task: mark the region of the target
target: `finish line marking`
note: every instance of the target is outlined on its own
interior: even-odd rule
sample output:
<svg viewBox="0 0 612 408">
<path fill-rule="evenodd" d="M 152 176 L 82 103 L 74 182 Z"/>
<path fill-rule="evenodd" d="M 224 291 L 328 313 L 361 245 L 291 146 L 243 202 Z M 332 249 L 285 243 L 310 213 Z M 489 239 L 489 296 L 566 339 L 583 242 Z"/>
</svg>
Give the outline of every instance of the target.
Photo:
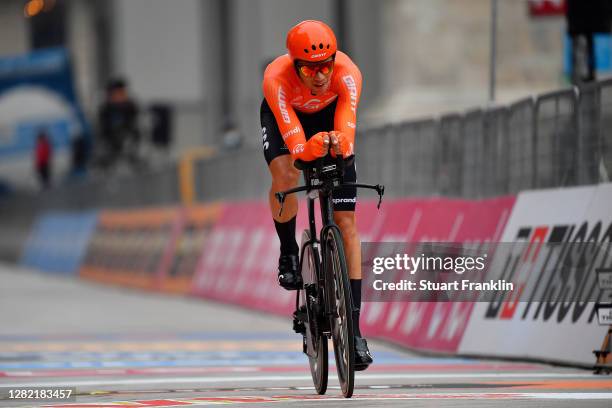
<svg viewBox="0 0 612 408">
<path fill-rule="evenodd" d="M 61 381 L 15 383 L 2 383 L 2 387 L 47 387 L 68 386 L 75 387 L 119 385 L 142 385 L 196 383 L 218 383 L 244 381 L 252 382 L 273 381 L 311 381 L 312 377 L 308 375 L 297 375 L 291 376 L 243 376 L 221 377 L 191 377 L 134 379 L 130 378 L 116 380 L 110 379 L 104 379 L 73 381 L 69 380 Z M 363 374 L 356 376 L 361 380 L 398 379 L 414 379 L 418 380 L 431 379 L 441 379 L 490 378 L 500 379 L 515 378 L 523 379 L 530 378 L 583 378 L 599 379 L 590 373 L 527 373 L 464 373 L 430 374 Z"/>
</svg>

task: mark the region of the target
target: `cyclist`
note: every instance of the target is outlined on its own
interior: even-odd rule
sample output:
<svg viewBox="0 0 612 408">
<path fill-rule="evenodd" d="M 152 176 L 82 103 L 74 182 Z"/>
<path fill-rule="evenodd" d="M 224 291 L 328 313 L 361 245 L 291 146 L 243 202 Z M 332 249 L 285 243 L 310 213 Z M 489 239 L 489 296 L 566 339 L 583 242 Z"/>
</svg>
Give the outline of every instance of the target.
<svg viewBox="0 0 612 408">
<path fill-rule="evenodd" d="M 264 153 L 272 178 L 272 183 L 269 193 L 269 201 L 275 226 L 280 242 L 280 255 L 278 269 L 278 283 L 287 290 L 296 290 L 302 287 L 298 258 L 299 249 L 296 239 L 296 219 L 298 204 L 295 195 L 288 196 L 284 204 L 283 214 L 279 215 L 280 205 L 273 194 L 295 187 L 299 178 L 299 172 L 293 165 L 294 159 L 309 161 L 326 156 L 331 146 L 333 158 L 340 153 L 345 159 L 353 155 L 357 105 L 360 97 L 362 80 L 360 70 L 347 55 L 338 50 L 335 35 L 330 27 L 320 21 L 309 20 L 299 23 L 288 31 L 286 42 L 288 53 L 277 58 L 266 67 L 262 84 L 264 99 L 261 105 L 261 121 Z M 373 362 L 366 341 L 361 335 L 359 325 L 361 298 L 361 264 L 360 241 L 355 221 L 356 187 L 346 187 L 333 193 L 334 217 L 343 237 L 349 272 L 353 302 L 353 318 L 355 330 L 355 365 L 357 370 L 364 370 Z M 345 182 L 356 182 L 356 168 L 354 163 L 345 170 Z"/>
</svg>

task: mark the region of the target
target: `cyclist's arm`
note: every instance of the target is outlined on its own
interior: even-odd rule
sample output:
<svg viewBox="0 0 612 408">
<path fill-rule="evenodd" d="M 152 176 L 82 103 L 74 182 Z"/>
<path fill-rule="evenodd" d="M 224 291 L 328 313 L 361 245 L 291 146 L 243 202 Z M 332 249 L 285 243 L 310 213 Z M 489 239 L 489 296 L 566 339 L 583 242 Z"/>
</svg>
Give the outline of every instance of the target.
<svg viewBox="0 0 612 408">
<path fill-rule="evenodd" d="M 306 137 L 300 122 L 293 108 L 289 102 L 290 96 L 288 92 L 289 86 L 277 79 L 271 78 L 264 78 L 263 87 L 264 96 L 274 115 L 283 139 L 288 148 L 291 155 L 294 159 L 300 159 L 308 161 L 316 159 L 305 147 L 306 143 Z"/>
<path fill-rule="evenodd" d="M 336 87 L 338 91 L 338 99 L 334 121 L 334 130 L 342 133 L 349 143 L 349 153 L 352 154 L 354 149 L 354 144 L 357 116 L 357 109 L 361 94 L 362 84 L 362 80 L 361 73 L 355 65 L 349 68 L 343 68 L 338 74 Z"/>
</svg>

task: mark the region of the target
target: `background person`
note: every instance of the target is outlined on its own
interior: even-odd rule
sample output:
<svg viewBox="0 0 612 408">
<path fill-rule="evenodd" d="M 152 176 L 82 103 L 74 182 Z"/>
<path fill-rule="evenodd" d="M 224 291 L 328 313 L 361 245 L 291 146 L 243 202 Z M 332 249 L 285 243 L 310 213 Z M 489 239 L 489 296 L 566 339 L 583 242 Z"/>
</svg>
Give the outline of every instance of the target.
<svg viewBox="0 0 612 408">
<path fill-rule="evenodd" d="M 568 33 L 571 38 L 571 55 L 572 59 L 571 70 L 571 79 L 573 84 L 578 85 L 582 83 L 594 81 L 596 78 L 596 55 L 594 39 L 594 35 L 598 33 L 610 33 L 611 29 L 612 1 L 608 0 L 567 0 L 567 13 Z"/>
<path fill-rule="evenodd" d="M 129 94 L 127 81 L 117 78 L 109 82 L 106 89 L 106 98 L 99 110 L 99 118 L 100 132 L 107 151 L 109 161 L 113 161 L 123 154 L 127 154 L 129 159 L 137 159 L 137 151 L 140 141 L 140 134 L 138 126 L 138 118 L 139 110 L 138 106 Z"/>
<path fill-rule="evenodd" d="M 51 142 L 45 130 L 41 130 L 38 134 L 35 146 L 34 165 L 42 189 L 46 189 L 50 188 L 52 167 L 52 159 L 53 151 Z"/>
</svg>

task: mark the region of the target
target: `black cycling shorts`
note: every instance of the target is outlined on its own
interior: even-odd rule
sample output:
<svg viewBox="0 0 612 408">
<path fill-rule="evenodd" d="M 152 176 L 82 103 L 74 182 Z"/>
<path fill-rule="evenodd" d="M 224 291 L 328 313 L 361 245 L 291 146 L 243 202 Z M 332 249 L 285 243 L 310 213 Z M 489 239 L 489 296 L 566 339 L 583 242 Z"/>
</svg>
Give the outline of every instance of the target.
<svg viewBox="0 0 612 408">
<path fill-rule="evenodd" d="M 262 131 L 263 152 L 266 160 L 269 165 L 272 160 L 281 155 L 290 155 L 289 151 L 283 140 L 274 115 L 264 97 L 261 106 L 260 116 Z M 336 105 L 336 100 L 325 108 L 320 111 L 314 113 L 308 114 L 300 112 L 296 112 L 306 136 L 307 140 L 314 135 L 323 131 L 330 131 L 334 129 L 334 120 Z M 356 203 L 357 193 L 356 187 L 345 187 L 332 193 L 332 197 L 335 211 L 354 211 Z M 352 165 L 345 169 L 345 182 L 356 182 L 356 165 L 354 160 Z"/>
</svg>

